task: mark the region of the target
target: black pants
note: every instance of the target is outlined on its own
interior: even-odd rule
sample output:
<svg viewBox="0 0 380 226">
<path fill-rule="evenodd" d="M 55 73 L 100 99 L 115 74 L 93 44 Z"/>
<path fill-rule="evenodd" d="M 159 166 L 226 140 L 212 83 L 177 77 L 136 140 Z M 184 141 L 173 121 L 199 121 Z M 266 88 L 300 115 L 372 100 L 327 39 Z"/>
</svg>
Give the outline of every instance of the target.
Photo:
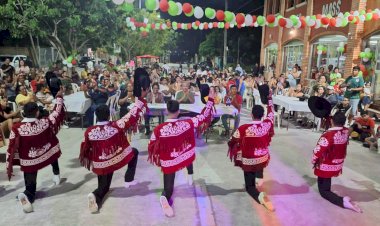
<svg viewBox="0 0 380 226">
<path fill-rule="evenodd" d="M 165 174 L 163 175 L 164 185 L 164 189 L 161 195 L 166 197 L 168 201 L 170 200 L 173 193 L 174 187 L 175 173 L 171 173 L 173 174 Z M 191 163 L 190 165 L 186 167 L 189 175 L 193 175 L 193 166 Z"/>
<path fill-rule="evenodd" d="M 25 188 L 24 194 L 28 197 L 29 200 L 32 204 L 35 200 L 36 189 L 37 175 L 38 171 L 32 173 L 28 173 L 24 172 L 24 176 Z M 51 164 L 52 166 L 53 171 L 54 175 L 59 175 L 60 173 L 59 167 L 58 160 L 57 160 Z"/>
<path fill-rule="evenodd" d="M 324 178 L 318 177 L 318 187 L 320 195 L 325 199 L 334 204 L 343 208 L 344 208 L 343 201 L 343 197 L 339 196 L 331 191 L 331 178 Z"/>
<path fill-rule="evenodd" d="M 113 173 L 109 173 L 111 174 L 102 175 L 98 175 L 98 187 L 96 190 L 92 191 L 96 198 L 96 202 L 99 207 L 101 206 L 104 197 L 108 192 L 109 191 L 113 175 Z M 136 169 L 138 157 L 138 150 L 135 148 L 133 148 L 134 156 L 131 160 L 128 165 L 128 168 L 125 174 L 125 182 L 130 182 L 134 180 Z"/>
<path fill-rule="evenodd" d="M 260 193 L 261 192 L 257 190 L 256 185 L 256 178 L 263 178 L 263 170 L 259 170 L 261 171 L 251 172 L 244 172 L 245 186 L 247 192 L 256 202 L 260 203 L 260 202 L 258 198 Z"/>
</svg>

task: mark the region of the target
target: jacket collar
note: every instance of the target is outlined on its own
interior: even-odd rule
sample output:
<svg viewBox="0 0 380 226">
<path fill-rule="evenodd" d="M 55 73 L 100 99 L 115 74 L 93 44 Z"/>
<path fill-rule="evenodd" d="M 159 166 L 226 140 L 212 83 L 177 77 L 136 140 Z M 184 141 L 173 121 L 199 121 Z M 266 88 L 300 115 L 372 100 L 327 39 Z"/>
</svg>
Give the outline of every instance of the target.
<svg viewBox="0 0 380 226">
<path fill-rule="evenodd" d="M 99 126 L 106 125 L 110 122 L 108 121 L 104 121 L 102 122 L 97 122 L 96 125 L 101 125 Z"/>
<path fill-rule="evenodd" d="M 341 130 L 345 127 L 333 127 L 331 128 L 327 129 L 330 131 L 332 131 Z"/>
<path fill-rule="evenodd" d="M 166 122 L 175 122 L 179 120 L 180 119 L 167 119 Z"/>
<path fill-rule="evenodd" d="M 37 118 L 25 118 L 21 121 L 23 122 L 27 122 L 26 123 L 30 122 L 34 122 L 37 121 Z"/>
</svg>

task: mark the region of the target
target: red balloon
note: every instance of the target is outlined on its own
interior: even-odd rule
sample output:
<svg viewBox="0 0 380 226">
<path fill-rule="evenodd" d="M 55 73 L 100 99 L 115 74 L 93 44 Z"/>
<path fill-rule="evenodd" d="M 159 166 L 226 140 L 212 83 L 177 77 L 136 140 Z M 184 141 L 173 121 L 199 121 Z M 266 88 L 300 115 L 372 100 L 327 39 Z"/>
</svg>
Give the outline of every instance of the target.
<svg viewBox="0 0 380 226">
<path fill-rule="evenodd" d="M 217 22 L 213 22 L 213 26 L 214 28 L 218 28 L 218 23 Z"/>
<path fill-rule="evenodd" d="M 361 19 L 357 16 L 355 16 L 356 20 L 355 24 L 359 24 L 360 20 Z"/>
<path fill-rule="evenodd" d="M 330 26 L 335 27 L 336 25 L 336 19 L 335 18 L 331 18 L 329 24 Z"/>
<path fill-rule="evenodd" d="M 159 4 L 160 10 L 163 12 L 167 12 L 169 8 L 169 5 L 167 0 L 161 0 Z"/>
<path fill-rule="evenodd" d="M 253 18 L 253 22 L 252 25 L 257 21 L 257 17 L 254 15 L 251 17 Z"/>
<path fill-rule="evenodd" d="M 230 23 L 225 23 L 225 29 L 229 29 L 230 27 Z"/>
<path fill-rule="evenodd" d="M 155 27 L 156 27 L 154 23 L 152 24 L 151 25 L 151 29 L 155 29 Z"/>
<path fill-rule="evenodd" d="M 376 21 L 377 20 L 379 19 L 379 15 L 376 13 L 374 13 L 372 19 Z"/>
<path fill-rule="evenodd" d="M 219 9 L 216 13 L 216 17 L 218 21 L 224 21 L 225 17 L 224 11 L 220 10 Z"/>
<path fill-rule="evenodd" d="M 317 19 L 321 19 L 322 17 L 322 15 L 321 14 L 317 14 L 316 17 Z"/>
<path fill-rule="evenodd" d="M 367 9 L 367 13 L 371 13 L 373 11 L 371 9 Z"/>
<path fill-rule="evenodd" d="M 286 19 L 282 18 L 280 18 L 278 24 L 280 25 L 278 26 L 285 27 L 287 23 Z"/>
<path fill-rule="evenodd" d="M 76 59 L 73 59 L 71 63 L 73 64 L 71 65 L 76 65 L 77 63 Z"/>
<path fill-rule="evenodd" d="M 365 70 L 366 72 L 366 67 L 362 64 L 359 65 L 360 71 L 364 72 Z"/>
<path fill-rule="evenodd" d="M 192 24 L 190 23 L 188 23 L 187 26 L 188 29 L 191 29 L 192 28 Z"/>
<path fill-rule="evenodd" d="M 204 23 L 204 29 L 207 30 L 208 30 L 209 26 L 208 28 L 208 23 Z"/>
<path fill-rule="evenodd" d="M 237 24 L 238 29 L 242 28 L 242 25 L 241 24 Z"/>
<path fill-rule="evenodd" d="M 271 14 L 267 16 L 267 22 L 270 23 L 274 23 L 276 18 L 275 17 L 275 16 Z"/>
<path fill-rule="evenodd" d="M 177 23 L 177 28 L 180 29 L 182 28 L 182 24 L 181 23 Z"/>
<path fill-rule="evenodd" d="M 187 3 L 184 3 L 182 7 L 182 11 L 186 14 L 191 13 L 193 8 L 191 4 Z"/>
<path fill-rule="evenodd" d="M 300 19 L 301 23 L 301 28 L 305 28 L 307 24 L 306 23 L 305 19 L 302 18 Z"/>
<path fill-rule="evenodd" d="M 350 22 L 355 18 L 353 17 L 355 16 L 351 15 L 349 16 L 348 17 L 348 21 Z"/>
<path fill-rule="evenodd" d="M 236 15 L 236 21 L 238 25 L 240 25 L 244 23 L 245 21 L 245 16 L 241 13 L 240 13 Z"/>
<path fill-rule="evenodd" d="M 202 23 L 201 22 L 197 20 L 198 21 L 195 21 L 196 26 L 197 26 L 200 27 L 198 26 Z"/>
<path fill-rule="evenodd" d="M 324 25 L 328 25 L 330 23 L 330 19 L 326 17 L 324 17 L 321 19 L 321 23 Z"/>
<path fill-rule="evenodd" d="M 144 39 L 145 38 L 148 36 L 148 32 L 144 31 L 142 33 L 141 31 L 141 35 Z"/>
</svg>

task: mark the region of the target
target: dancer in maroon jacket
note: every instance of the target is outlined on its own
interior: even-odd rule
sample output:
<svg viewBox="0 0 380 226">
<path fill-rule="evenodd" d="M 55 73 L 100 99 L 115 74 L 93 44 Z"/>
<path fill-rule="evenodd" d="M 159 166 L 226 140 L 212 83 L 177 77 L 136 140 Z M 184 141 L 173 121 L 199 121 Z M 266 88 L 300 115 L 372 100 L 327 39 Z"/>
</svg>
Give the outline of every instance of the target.
<svg viewBox="0 0 380 226">
<path fill-rule="evenodd" d="M 39 115 L 39 109 L 36 103 L 34 102 L 27 103 L 24 107 L 24 115 L 25 117 L 21 123 L 14 124 L 14 125 L 10 134 L 10 141 L 7 152 L 7 170 L 9 179 L 11 178 L 13 171 L 13 165 L 20 165 L 21 169 L 24 173 L 24 179 L 26 188 L 24 192 L 18 194 L 18 199 L 26 213 L 32 212 L 33 208 L 32 204 L 35 199 L 37 175 L 38 171 L 39 170 L 51 164 L 53 168 L 54 175 L 53 180 L 56 185 L 60 183 L 58 160 L 61 154 L 61 151 L 58 138 L 56 136 L 64 120 L 65 116 L 64 106 L 62 97 L 63 93 L 62 89 L 56 94 L 56 104 L 52 113 L 47 118 L 38 119 Z"/>
<path fill-rule="evenodd" d="M 350 197 L 347 196 L 343 197 L 339 196 L 331 191 L 331 178 L 339 176 L 342 172 L 343 165 L 346 155 L 349 136 L 349 129 L 344 127 L 346 121 L 346 117 L 343 113 L 339 112 L 333 116 L 333 127 L 322 134 L 314 150 L 314 154 L 311 162 L 314 164 L 314 173 L 318 178 L 318 188 L 322 197 L 334 204 L 344 208 L 350 209 L 357 212 L 361 212 L 361 209 L 356 204 L 352 202 Z"/>
</svg>

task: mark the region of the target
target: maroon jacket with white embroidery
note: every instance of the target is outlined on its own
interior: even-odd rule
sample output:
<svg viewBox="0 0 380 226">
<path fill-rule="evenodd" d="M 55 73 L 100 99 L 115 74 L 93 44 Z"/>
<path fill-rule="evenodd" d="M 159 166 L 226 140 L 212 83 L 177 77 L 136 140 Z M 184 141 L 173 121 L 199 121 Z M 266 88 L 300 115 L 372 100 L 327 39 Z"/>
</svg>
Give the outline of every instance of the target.
<svg viewBox="0 0 380 226">
<path fill-rule="evenodd" d="M 81 164 L 89 170 L 92 169 L 93 172 L 98 175 L 103 175 L 111 173 L 125 166 L 133 158 L 134 154 L 128 140 L 125 135 L 126 131 L 137 124 L 140 117 L 140 114 L 147 110 L 146 102 L 142 99 L 136 99 L 136 102 L 134 106 L 124 117 L 119 120 L 115 121 L 100 122 L 96 125 L 86 129 L 84 140 L 81 145 L 80 155 L 79 157 Z"/>
<path fill-rule="evenodd" d="M 213 116 L 212 111 L 213 113 L 214 100 L 210 98 L 209 99 L 201 113 L 195 117 L 186 120 L 170 119 L 156 127 L 153 132 L 148 146 L 149 158 L 150 162 L 158 166 L 160 166 L 164 174 L 171 174 L 191 164 L 195 159 L 195 138 L 194 129 L 196 129 L 200 132 L 204 132 L 212 121 Z"/>
<path fill-rule="evenodd" d="M 342 172 L 343 165 L 346 154 L 347 147 L 349 139 L 349 129 L 344 127 L 333 127 L 324 133 L 320 138 L 314 150 L 314 154 L 312 160 L 313 165 L 314 163 L 314 174 L 319 177 L 325 178 L 329 178 L 339 176 Z"/>
<path fill-rule="evenodd" d="M 7 154 L 7 168 L 8 178 L 11 178 L 13 170 L 13 165 L 20 165 L 22 171 L 29 173 L 33 173 L 57 160 L 60 157 L 61 153 L 59 142 L 56 136 L 65 118 L 65 114 L 63 100 L 61 96 L 56 96 L 56 104 L 52 113 L 48 117 L 40 119 L 32 118 L 25 118 L 22 122 L 14 124 L 9 138 L 10 139 Z"/>
<path fill-rule="evenodd" d="M 264 168 L 268 165 L 270 157 L 269 151 L 269 147 L 271 139 L 274 134 L 273 123 L 274 118 L 273 107 L 273 103 L 270 96 L 268 99 L 267 112 L 267 117 L 262 121 L 254 121 L 250 123 L 242 125 L 236 130 L 228 143 L 229 147 L 229 155 L 232 161 L 233 159 L 236 166 L 242 167 L 243 171 L 254 172 L 258 171 Z"/>
</svg>

